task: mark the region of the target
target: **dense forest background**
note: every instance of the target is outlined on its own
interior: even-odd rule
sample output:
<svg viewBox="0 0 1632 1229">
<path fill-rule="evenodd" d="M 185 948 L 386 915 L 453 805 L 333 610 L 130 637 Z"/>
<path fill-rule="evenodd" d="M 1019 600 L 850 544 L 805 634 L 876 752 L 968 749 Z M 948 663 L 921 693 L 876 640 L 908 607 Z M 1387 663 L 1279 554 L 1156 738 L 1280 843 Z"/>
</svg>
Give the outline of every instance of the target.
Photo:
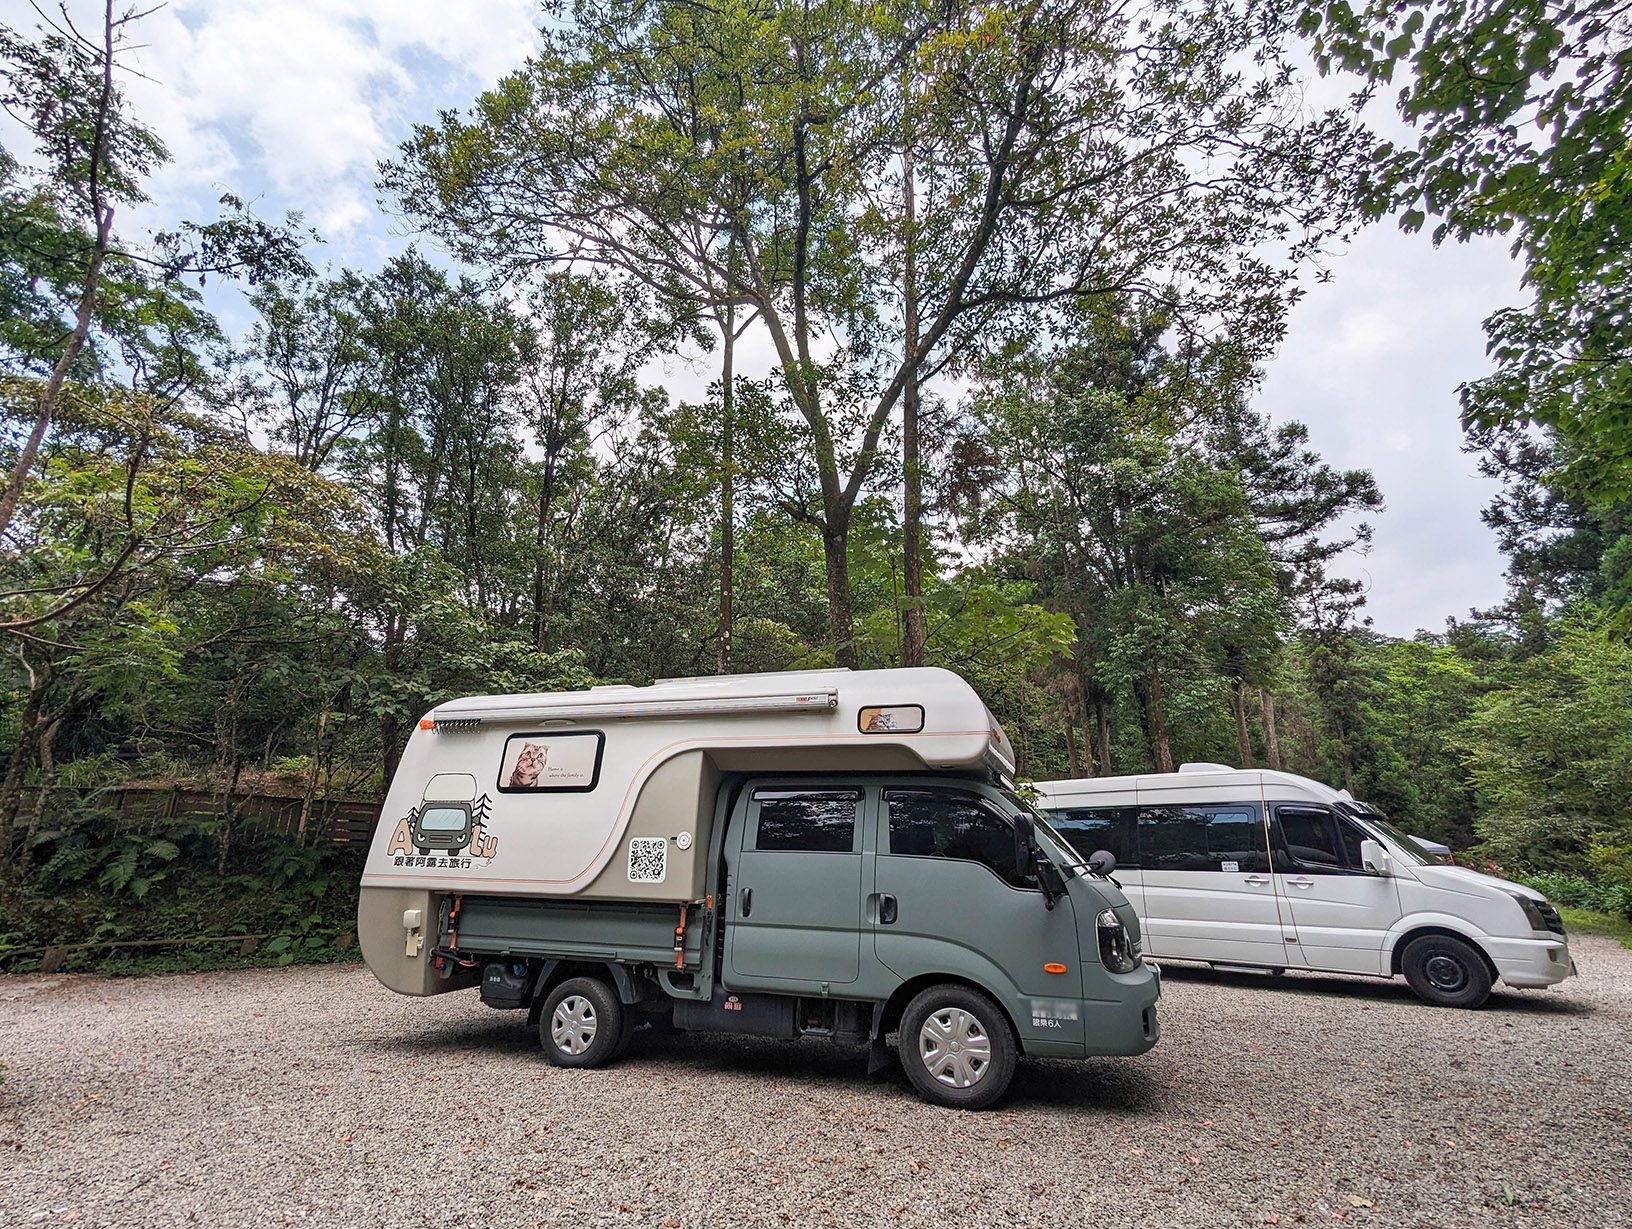
<svg viewBox="0 0 1632 1229">
<path fill-rule="evenodd" d="M 1572 874 L 1632 905 L 1632 537 L 1627 287 L 1628 20 L 1616 5 L 1512 6 L 1404 0 L 1365 7 L 1051 1 L 1013 11 L 963 4 L 578 2 L 547 23 L 538 54 L 461 113 L 430 117 L 380 170 L 381 201 L 421 238 L 381 269 L 331 269 L 298 218 L 266 222 L 229 194 L 218 217 L 151 234 L 124 228 L 166 150 L 122 99 L 120 56 L 140 24 L 111 5 L 95 30 L 48 11 L 33 30 L 0 29 L 1 101 L 25 138 L 0 157 L 0 882 L 0 945 L 141 933 L 109 900 L 167 900 L 173 933 L 279 929 L 322 949 L 345 926 L 346 856 L 324 846 L 323 799 L 379 796 L 414 720 L 442 697 L 720 672 L 934 663 L 969 677 L 1013 736 L 1026 778 L 1168 770 L 1187 759 L 1282 768 L 1353 790 L 1416 832 L 1516 871 Z M 1301 284 L 1354 229 L 1386 217 L 1444 238 L 1509 234 L 1534 300 L 1487 321 L 1494 370 L 1461 389 L 1469 450 L 1503 490 L 1486 514 L 1510 562 L 1508 602 L 1404 641 L 1372 632 L 1350 566 L 1388 492 L 1316 456 L 1300 423 L 1269 423 L 1253 399 Z M 214 805 L 141 826 L 119 820 L 110 791 L 131 781 L 209 790 Z M 255 322 L 230 337 L 205 307 L 203 286 L 241 285 Z M 1318 70 L 1349 81 L 1356 105 L 1319 114 L 1301 104 L 1304 75 Z M 656 373 L 678 355 L 715 373 L 699 403 L 671 398 Z M 1396 147 L 1361 122 L 1380 90 L 1422 139 Z M 246 817 L 250 798 L 299 799 L 290 837 L 272 836 Z M 777 354 L 769 375 L 745 379 L 734 364 L 749 333 Z"/>
</svg>

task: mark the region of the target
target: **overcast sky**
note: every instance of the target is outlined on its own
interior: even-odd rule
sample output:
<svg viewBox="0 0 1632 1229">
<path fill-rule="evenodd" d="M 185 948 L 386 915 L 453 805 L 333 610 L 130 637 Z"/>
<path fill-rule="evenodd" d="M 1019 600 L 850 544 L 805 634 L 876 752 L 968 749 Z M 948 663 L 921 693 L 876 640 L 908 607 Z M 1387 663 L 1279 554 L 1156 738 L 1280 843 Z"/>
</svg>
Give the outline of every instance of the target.
<svg viewBox="0 0 1632 1229">
<path fill-rule="evenodd" d="M 370 272 L 413 240 L 375 199 L 375 167 L 418 122 L 431 122 L 442 108 L 461 107 L 523 60 L 533 43 L 534 0 L 173 0 L 138 27 L 142 48 L 130 61 L 152 80 L 127 83 L 136 113 L 165 139 L 175 160 L 152 185 L 151 225 L 212 216 L 214 200 L 226 189 L 251 199 L 266 219 L 298 209 L 327 241 L 316 261 Z M 1503 594 L 1502 559 L 1478 515 L 1493 490 L 1461 448 L 1456 386 L 1487 371 L 1480 321 L 1495 308 L 1518 299 L 1517 271 L 1500 243 L 1433 248 L 1426 238 L 1384 225 L 1372 228 L 1330 264 L 1332 276 L 1294 309 L 1287 343 L 1268 371 L 1260 403 L 1275 419 L 1301 418 L 1320 452 L 1334 465 L 1371 469 L 1387 500 L 1370 553 L 1347 563 L 1368 585 L 1368 611 L 1378 630 L 1397 635 L 1443 628 L 1445 617 L 1495 603 Z M 682 364 L 669 364 L 671 391 L 694 396 L 708 378 Z M 0 0 L 6 22 L 28 29 L 31 16 L 22 0 Z M 244 324 L 241 306 L 221 296 L 212 302 L 230 327 Z M 75 0 L 69 8 L 94 28 L 100 5 Z"/>
</svg>

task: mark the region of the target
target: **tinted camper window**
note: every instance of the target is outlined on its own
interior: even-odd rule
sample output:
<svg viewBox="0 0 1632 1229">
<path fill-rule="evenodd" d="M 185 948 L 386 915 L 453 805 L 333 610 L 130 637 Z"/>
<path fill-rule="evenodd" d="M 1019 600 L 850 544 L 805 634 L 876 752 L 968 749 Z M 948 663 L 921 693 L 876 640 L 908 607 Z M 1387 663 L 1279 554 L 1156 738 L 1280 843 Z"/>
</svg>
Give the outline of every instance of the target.
<svg viewBox="0 0 1632 1229">
<path fill-rule="evenodd" d="M 855 850 L 859 792 L 797 792 L 767 791 L 754 795 L 759 808 L 753 849 L 759 850 L 801 852 L 851 852 Z"/>
<path fill-rule="evenodd" d="M 1145 869 L 1227 872 L 1267 871 L 1269 867 L 1262 824 L 1256 807 L 1249 804 L 1151 807 L 1140 809 L 1138 827 L 1141 864 Z"/>
<path fill-rule="evenodd" d="M 1053 824 L 1081 856 L 1087 858 L 1101 848 L 1115 855 L 1117 868 L 1134 869 L 1140 866 L 1133 834 L 1135 809 L 1131 807 L 1069 807 L 1047 810 Z"/>
</svg>

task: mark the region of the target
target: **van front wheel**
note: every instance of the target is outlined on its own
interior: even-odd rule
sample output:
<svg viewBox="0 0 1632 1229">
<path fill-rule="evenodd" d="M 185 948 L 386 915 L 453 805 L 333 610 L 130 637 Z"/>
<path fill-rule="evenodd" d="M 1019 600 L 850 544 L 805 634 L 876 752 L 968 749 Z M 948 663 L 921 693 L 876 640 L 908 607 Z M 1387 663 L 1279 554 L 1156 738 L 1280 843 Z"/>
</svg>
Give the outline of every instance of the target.
<svg viewBox="0 0 1632 1229">
<path fill-rule="evenodd" d="M 1444 935 L 1427 935 L 1412 941 L 1401 955 L 1401 967 L 1410 986 L 1426 1002 L 1434 1006 L 1474 1008 L 1484 1003 L 1490 994 L 1492 983 L 1491 973 L 1481 953 L 1467 941 Z"/>
<path fill-rule="evenodd" d="M 625 1040 L 623 1007 L 611 986 L 595 978 L 583 977 L 563 981 L 546 998 L 539 1020 L 540 1039 L 549 1061 L 558 1067 L 589 1068 L 601 1065 L 616 1056 Z"/>
<path fill-rule="evenodd" d="M 981 1109 L 995 1102 L 1009 1087 L 1017 1061 L 1016 1044 L 1005 1016 L 995 1002 L 985 995 L 960 985 L 942 985 L 923 990 L 909 1002 L 900 1022 L 900 1060 L 910 1081 L 926 1100 L 953 1108 Z"/>
</svg>

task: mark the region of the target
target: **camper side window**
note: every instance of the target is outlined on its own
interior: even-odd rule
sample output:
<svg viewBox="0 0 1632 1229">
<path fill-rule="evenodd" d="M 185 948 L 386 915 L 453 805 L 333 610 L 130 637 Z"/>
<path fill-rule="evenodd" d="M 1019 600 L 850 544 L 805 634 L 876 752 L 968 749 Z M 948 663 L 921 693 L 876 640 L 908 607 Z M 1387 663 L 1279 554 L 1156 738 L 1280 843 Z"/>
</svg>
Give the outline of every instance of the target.
<svg viewBox="0 0 1632 1229">
<path fill-rule="evenodd" d="M 826 792 L 763 791 L 755 794 L 758 811 L 753 849 L 764 851 L 847 853 L 855 851 L 860 791 Z"/>
<path fill-rule="evenodd" d="M 1118 869 L 1136 869 L 1140 866 L 1133 834 L 1136 811 L 1133 807 L 1060 808 L 1050 812 L 1052 822 L 1077 852 L 1085 858 L 1102 849 L 1113 853 Z"/>
<path fill-rule="evenodd" d="M 1225 872 L 1263 872 L 1270 869 L 1263 827 L 1256 807 L 1247 804 L 1231 805 L 1146 807 L 1139 811 L 1139 836 L 1141 864 L 1146 870 L 1171 870 Z"/>
</svg>

